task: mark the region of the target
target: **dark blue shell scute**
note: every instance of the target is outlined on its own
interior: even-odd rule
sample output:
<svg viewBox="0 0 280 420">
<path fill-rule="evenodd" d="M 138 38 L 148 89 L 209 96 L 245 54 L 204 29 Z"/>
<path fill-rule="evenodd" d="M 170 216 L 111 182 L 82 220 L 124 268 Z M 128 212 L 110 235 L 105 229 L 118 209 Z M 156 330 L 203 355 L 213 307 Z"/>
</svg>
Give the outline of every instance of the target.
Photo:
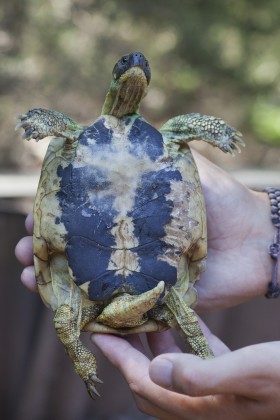
<svg viewBox="0 0 280 420">
<path fill-rule="evenodd" d="M 137 156 L 142 157 L 143 153 L 147 154 L 152 161 L 156 160 L 163 155 L 164 147 L 162 136 L 159 131 L 149 124 L 142 118 L 137 118 L 132 127 L 128 136 L 131 144 L 131 153 Z"/>
<path fill-rule="evenodd" d="M 145 245 L 140 246 L 136 248 L 138 256 L 141 262 L 140 271 L 142 274 L 153 278 L 155 281 L 154 288 L 158 283 L 158 282 L 163 280 L 168 284 L 174 285 L 177 279 L 177 269 L 161 259 L 159 257 L 164 254 L 166 248 L 166 244 L 160 239 L 155 241 L 146 243 Z"/>
<path fill-rule="evenodd" d="M 64 224 L 66 231 L 66 251 L 70 267 L 73 273 L 76 285 L 81 285 L 88 282 L 88 295 L 91 300 L 101 301 L 108 299 L 115 293 L 124 292 L 135 294 L 140 294 L 152 289 L 162 280 L 173 286 L 177 280 L 177 269 L 164 259 L 164 255 L 172 246 L 164 243 L 165 226 L 172 221 L 173 202 L 168 199 L 172 182 L 182 180 L 180 171 L 171 166 L 163 165 L 143 174 L 138 183 L 136 190 L 133 210 L 126 213 L 133 223 L 135 237 L 139 245 L 129 250 L 137 256 L 139 271 L 132 271 L 125 277 L 120 274 L 122 267 L 112 268 L 111 260 L 112 252 L 116 250 L 116 240 L 112 232 L 118 213 L 114 207 L 115 197 L 109 192 L 110 186 L 108 179 L 108 173 L 91 165 L 90 168 L 77 165 L 72 162 L 65 167 L 59 166 L 57 173 L 60 178 L 60 189 L 57 195 L 61 210 L 61 217 L 59 221 Z M 142 118 L 136 118 L 128 135 L 129 143 L 129 154 L 155 162 L 164 155 L 164 148 L 162 135 Z M 113 133 L 105 124 L 104 118 L 100 118 L 82 133 L 78 143 L 89 148 L 89 155 L 101 150 L 106 160 L 106 150 L 113 150 L 111 146 Z M 107 168 L 110 172 L 110 161 Z"/>
<path fill-rule="evenodd" d="M 112 205 L 114 198 L 110 195 L 103 197 L 96 194 L 92 194 L 93 198 L 91 204 L 88 200 L 89 185 L 93 191 L 100 189 L 100 173 L 92 171 L 89 173 L 82 168 L 73 168 L 72 163 L 64 168 L 58 167 L 58 173 L 61 178 L 60 185 L 60 190 L 57 194 L 62 211 L 61 222 L 64 224 L 67 231 L 67 239 L 69 240 L 74 236 L 84 237 L 90 239 L 97 238 L 101 245 L 109 247 L 115 245 L 115 239 L 111 233 L 111 229 L 113 224 L 113 219 L 117 214 Z M 103 188 L 108 188 L 108 181 L 104 180 Z M 102 211 L 105 207 L 108 211 Z"/>
<path fill-rule="evenodd" d="M 75 276 L 75 283 L 79 286 L 89 281 L 88 295 L 91 300 L 104 300 L 109 298 L 115 290 L 121 286 L 122 280 L 121 276 L 113 276 L 112 271 L 107 269 L 110 260 L 112 249 L 109 247 L 103 247 L 95 242 L 82 237 L 72 237 L 67 244 L 67 255 L 72 269 Z"/>
<path fill-rule="evenodd" d="M 93 124 L 85 129 L 81 134 L 79 138 L 79 143 L 85 145 L 89 145 L 89 139 L 91 140 L 95 140 L 96 144 L 110 144 L 112 140 L 112 130 L 109 128 L 105 126 L 103 117 L 102 118 L 98 120 Z"/>
<path fill-rule="evenodd" d="M 109 299 L 113 295 L 115 291 L 120 289 L 123 283 L 123 276 L 114 274 L 112 271 L 108 271 L 101 276 L 97 278 L 95 277 L 90 283 L 88 287 L 88 295 L 91 300 L 100 301 Z"/>
<path fill-rule="evenodd" d="M 133 290 L 136 295 L 144 293 L 148 290 L 151 290 L 158 285 L 159 280 L 153 277 L 142 272 L 132 272 L 126 279 L 126 283 L 128 290 Z"/>
<path fill-rule="evenodd" d="M 173 170 L 167 171 L 164 169 L 157 171 L 152 171 L 147 174 L 143 175 L 136 192 L 134 210 L 127 214 L 134 219 L 134 231 L 135 235 L 139 240 L 140 244 L 149 242 L 165 236 L 164 226 L 171 222 L 173 205 L 171 201 L 167 199 L 167 196 L 171 190 L 170 182 L 175 181 L 182 180 L 181 173 L 177 170 Z"/>
</svg>

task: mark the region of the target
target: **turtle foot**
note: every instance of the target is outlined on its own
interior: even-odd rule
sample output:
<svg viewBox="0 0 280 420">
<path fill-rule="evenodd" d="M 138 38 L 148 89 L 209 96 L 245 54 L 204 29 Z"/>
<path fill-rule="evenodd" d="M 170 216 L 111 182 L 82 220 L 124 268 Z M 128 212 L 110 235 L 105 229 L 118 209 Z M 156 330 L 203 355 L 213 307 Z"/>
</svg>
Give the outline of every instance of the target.
<svg viewBox="0 0 280 420">
<path fill-rule="evenodd" d="M 89 379 L 85 381 L 85 384 L 87 388 L 88 393 L 92 399 L 96 399 L 96 397 L 100 397 L 101 396 L 97 390 L 96 387 L 97 384 L 102 384 L 103 382 L 103 381 L 99 379 L 96 375 L 92 375 Z"/>
<path fill-rule="evenodd" d="M 77 123 L 62 113 L 56 111 L 39 108 L 34 109 L 27 112 L 28 113 L 18 115 L 20 122 L 17 124 L 15 129 L 23 128 L 25 132 L 22 137 L 27 140 L 34 139 L 37 141 L 46 137 L 50 136 L 63 137 L 72 141 L 74 141 L 80 134 L 84 130 Z"/>
<path fill-rule="evenodd" d="M 242 135 L 239 131 L 232 127 L 220 118 L 196 113 L 188 114 L 175 117 L 165 123 L 160 130 L 164 136 L 165 143 L 168 145 L 174 143 L 184 144 L 186 142 L 197 139 L 198 140 L 202 140 L 221 150 L 226 153 L 229 153 L 234 156 L 235 152 L 241 153 L 241 146 L 245 146 L 245 142 L 241 139 Z"/>
<path fill-rule="evenodd" d="M 95 357 L 91 352 L 81 341 L 79 337 L 80 335 L 80 329 L 78 328 L 78 321 L 74 309 L 67 304 L 62 304 L 56 311 L 54 319 L 54 323 L 57 334 L 62 343 L 63 344 L 68 355 L 72 361 L 76 372 L 86 385 L 89 395 L 93 398 L 100 395 L 99 394 L 95 387 L 98 384 L 103 382 L 97 377 L 97 366 Z"/>
<path fill-rule="evenodd" d="M 29 111 L 25 114 L 21 114 L 16 117 L 21 121 L 17 124 L 15 129 L 23 128 L 25 132 L 22 137 L 27 140 L 34 139 L 38 141 L 52 134 L 53 131 L 51 125 L 50 115 L 50 111 L 37 108 L 39 109 L 34 109 Z"/>
</svg>

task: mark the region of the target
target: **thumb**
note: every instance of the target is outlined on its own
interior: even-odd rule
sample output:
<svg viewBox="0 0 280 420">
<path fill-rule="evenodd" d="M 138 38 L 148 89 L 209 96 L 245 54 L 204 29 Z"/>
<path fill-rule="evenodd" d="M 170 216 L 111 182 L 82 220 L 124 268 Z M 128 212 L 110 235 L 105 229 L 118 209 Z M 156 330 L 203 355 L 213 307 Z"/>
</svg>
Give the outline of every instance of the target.
<svg viewBox="0 0 280 420">
<path fill-rule="evenodd" d="M 198 396 L 207 395 L 205 380 L 205 376 L 211 375 L 209 371 L 209 365 L 208 368 L 208 372 L 206 375 L 205 365 L 205 361 L 193 355 L 187 354 L 164 354 L 155 358 L 150 365 L 149 372 L 151 380 L 157 384 L 165 388 L 173 391 L 191 396 Z M 209 390 L 209 382 L 207 387 Z"/>
<path fill-rule="evenodd" d="M 149 372 L 152 381 L 161 386 L 176 392 L 192 396 L 201 396 L 217 394 L 232 394 L 245 396 L 258 399 L 263 396 L 270 387 L 271 379 L 275 370 L 275 363 L 270 362 L 276 358 L 280 363 L 279 348 L 272 348 L 271 343 L 251 346 L 230 353 L 224 354 L 216 358 L 207 360 L 203 360 L 194 355 L 184 354 L 164 354 L 156 358 L 151 362 Z"/>
</svg>

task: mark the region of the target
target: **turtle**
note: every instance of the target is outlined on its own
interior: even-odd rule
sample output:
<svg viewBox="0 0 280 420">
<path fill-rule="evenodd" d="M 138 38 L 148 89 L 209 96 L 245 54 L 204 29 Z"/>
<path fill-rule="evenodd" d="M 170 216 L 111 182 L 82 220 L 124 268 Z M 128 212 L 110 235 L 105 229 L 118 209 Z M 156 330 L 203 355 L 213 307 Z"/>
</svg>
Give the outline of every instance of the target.
<svg viewBox="0 0 280 420">
<path fill-rule="evenodd" d="M 52 136 L 43 164 L 34 206 L 34 228 L 33 239 L 35 272 L 40 295 L 45 304 L 55 312 L 54 325 L 58 336 L 73 363 L 75 370 L 84 382 L 91 397 L 99 395 L 96 385 L 103 382 L 97 377 L 97 362 L 91 351 L 81 342 L 80 331 L 123 335 L 135 333 L 161 332 L 169 328 L 177 329 L 186 340 L 192 352 L 203 358 L 213 358 L 213 353 L 200 327 L 194 307 L 197 300 L 195 284 L 205 269 L 207 250 L 206 210 L 198 171 L 188 144 L 190 140 L 202 140 L 227 153 L 234 154 L 244 143 L 239 132 L 220 118 L 196 113 L 185 114 L 170 119 L 158 130 L 143 118 L 139 112 L 140 102 L 146 96 L 151 77 L 150 63 L 141 52 L 133 52 L 123 56 L 114 66 L 111 83 L 100 116 L 89 126 L 84 127 L 59 111 L 36 108 L 18 116 L 19 122 L 16 128 L 24 128 L 23 138 L 37 141 Z"/>
</svg>

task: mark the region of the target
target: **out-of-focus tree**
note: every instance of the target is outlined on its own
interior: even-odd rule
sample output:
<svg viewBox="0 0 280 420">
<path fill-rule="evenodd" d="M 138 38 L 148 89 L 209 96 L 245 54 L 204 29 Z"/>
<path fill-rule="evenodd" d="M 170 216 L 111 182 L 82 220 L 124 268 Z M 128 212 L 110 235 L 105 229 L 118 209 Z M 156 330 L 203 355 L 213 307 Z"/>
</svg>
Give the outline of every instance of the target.
<svg viewBox="0 0 280 420">
<path fill-rule="evenodd" d="M 269 152 L 270 145 L 256 144 L 255 139 L 271 142 L 274 146 L 279 145 L 280 131 L 280 30 L 279 26 L 280 4 L 277 0 L 262 1 L 258 0 L 214 0 L 207 2 L 200 0 L 170 0 L 133 2 L 129 0 L 10 0 L 1 5 L 0 14 L 1 23 L 0 38 L 0 114 L 1 146 L 0 163 L 3 167 L 33 167 L 37 160 L 36 155 L 39 145 L 25 147 L 13 132 L 16 114 L 37 106 L 57 109 L 86 124 L 94 120 L 99 114 L 108 85 L 113 64 L 124 53 L 134 50 L 142 50 L 149 59 L 152 67 L 152 82 L 149 95 L 142 108 L 144 116 L 158 126 L 170 116 L 190 112 L 200 112 L 218 115 L 242 130 L 247 141 L 249 151 L 238 162 L 253 165 L 263 159 L 263 164 L 279 166 L 277 154 Z"/>
</svg>

